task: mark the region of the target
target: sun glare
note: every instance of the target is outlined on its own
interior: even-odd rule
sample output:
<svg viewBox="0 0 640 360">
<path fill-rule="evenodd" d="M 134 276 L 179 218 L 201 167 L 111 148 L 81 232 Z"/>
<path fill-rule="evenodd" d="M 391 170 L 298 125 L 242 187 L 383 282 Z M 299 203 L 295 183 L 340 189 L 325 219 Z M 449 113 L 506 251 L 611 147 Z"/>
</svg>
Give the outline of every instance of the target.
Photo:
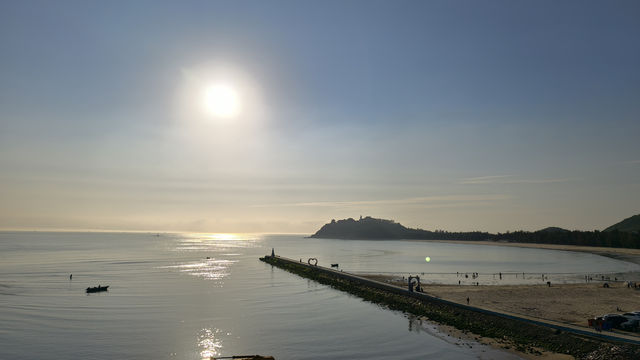
<svg viewBox="0 0 640 360">
<path fill-rule="evenodd" d="M 219 118 L 234 118 L 240 113 L 241 107 L 239 94 L 233 87 L 225 84 L 216 84 L 206 88 L 204 94 L 204 103 L 207 113 Z"/>
</svg>

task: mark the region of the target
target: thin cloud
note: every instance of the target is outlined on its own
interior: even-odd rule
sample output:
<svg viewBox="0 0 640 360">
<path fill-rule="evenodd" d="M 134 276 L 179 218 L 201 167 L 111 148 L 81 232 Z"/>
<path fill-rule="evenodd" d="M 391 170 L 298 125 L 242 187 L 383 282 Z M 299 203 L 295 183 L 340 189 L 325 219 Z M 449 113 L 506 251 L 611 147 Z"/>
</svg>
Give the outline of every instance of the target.
<svg viewBox="0 0 640 360">
<path fill-rule="evenodd" d="M 463 179 L 458 182 L 460 184 L 535 184 L 558 183 L 562 183 L 572 181 L 572 179 L 566 178 L 538 179 L 519 179 L 512 175 L 497 175 L 495 176 L 490 176 L 476 177 Z"/>
<path fill-rule="evenodd" d="M 467 178 L 460 181 L 459 183 L 462 184 L 481 184 L 501 182 L 507 179 L 515 177 L 512 175 L 494 175 L 492 176 L 487 176 Z"/>
<path fill-rule="evenodd" d="M 261 205 L 254 205 L 254 207 L 342 207 L 396 205 L 438 205 L 440 206 L 448 204 L 465 203 L 465 204 L 474 203 L 500 201 L 510 199 L 510 196 L 498 194 L 496 195 L 456 195 L 434 196 L 418 197 L 399 199 L 371 200 L 347 201 L 326 201 L 310 202 L 288 203 Z"/>
</svg>

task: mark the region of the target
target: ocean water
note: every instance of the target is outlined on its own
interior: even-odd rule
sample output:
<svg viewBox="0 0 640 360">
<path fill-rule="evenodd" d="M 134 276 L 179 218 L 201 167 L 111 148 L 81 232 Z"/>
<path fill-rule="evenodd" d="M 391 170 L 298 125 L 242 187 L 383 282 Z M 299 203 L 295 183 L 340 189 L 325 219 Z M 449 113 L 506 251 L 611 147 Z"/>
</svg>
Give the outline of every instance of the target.
<svg viewBox="0 0 640 360">
<path fill-rule="evenodd" d="M 358 272 L 419 273 L 434 282 L 452 280 L 456 272 L 479 272 L 489 283 L 493 272 L 516 273 L 545 273 L 572 281 L 588 273 L 616 273 L 639 270 L 640 266 L 589 254 L 532 249 L 402 241 L 353 241 L 310 239 L 289 235 L 173 234 L 2 232 L 0 236 L 0 359 L 72 359 L 206 359 L 210 357 L 249 354 L 273 355 L 278 359 L 509 359 L 517 357 L 476 343 L 454 339 L 438 331 L 437 326 L 363 301 L 355 297 L 272 267 L 257 260 L 274 248 L 277 254 L 294 258 L 317 257 L 321 266 L 339 262 L 341 269 Z M 110 285 L 109 292 L 86 295 L 85 287 L 99 285 Z"/>
</svg>

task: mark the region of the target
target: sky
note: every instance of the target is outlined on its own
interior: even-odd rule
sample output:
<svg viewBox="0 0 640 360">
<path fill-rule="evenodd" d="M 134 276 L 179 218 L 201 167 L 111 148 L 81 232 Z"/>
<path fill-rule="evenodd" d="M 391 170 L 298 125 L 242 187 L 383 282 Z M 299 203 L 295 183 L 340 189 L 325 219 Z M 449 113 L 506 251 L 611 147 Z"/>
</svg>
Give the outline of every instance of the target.
<svg viewBox="0 0 640 360">
<path fill-rule="evenodd" d="M 640 211 L 640 2 L 636 1 L 175 1 L 10 1 L 0 1 L 0 229 L 312 233 L 329 220 L 365 216 L 393 219 L 409 227 L 455 231 L 492 231 L 535 230 L 549 226 L 586 230 L 602 229 Z M 207 111 L 203 93 L 217 83 L 232 89 L 240 105 L 235 117 L 222 117 Z"/>
</svg>

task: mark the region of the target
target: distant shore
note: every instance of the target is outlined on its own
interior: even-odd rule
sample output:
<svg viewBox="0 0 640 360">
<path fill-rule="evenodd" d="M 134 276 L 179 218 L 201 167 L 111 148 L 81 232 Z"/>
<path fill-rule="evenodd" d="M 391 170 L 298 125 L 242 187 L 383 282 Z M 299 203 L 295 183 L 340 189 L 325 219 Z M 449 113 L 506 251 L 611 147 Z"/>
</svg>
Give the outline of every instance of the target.
<svg viewBox="0 0 640 360">
<path fill-rule="evenodd" d="M 474 241 L 452 240 L 412 240 L 410 241 L 431 242 L 452 243 L 478 245 L 499 246 L 524 247 L 529 248 L 545 249 L 566 251 L 587 252 L 620 260 L 640 264 L 640 249 L 601 247 L 582 246 L 572 245 L 538 244 L 539 243 L 522 243 L 491 241 Z"/>
</svg>

